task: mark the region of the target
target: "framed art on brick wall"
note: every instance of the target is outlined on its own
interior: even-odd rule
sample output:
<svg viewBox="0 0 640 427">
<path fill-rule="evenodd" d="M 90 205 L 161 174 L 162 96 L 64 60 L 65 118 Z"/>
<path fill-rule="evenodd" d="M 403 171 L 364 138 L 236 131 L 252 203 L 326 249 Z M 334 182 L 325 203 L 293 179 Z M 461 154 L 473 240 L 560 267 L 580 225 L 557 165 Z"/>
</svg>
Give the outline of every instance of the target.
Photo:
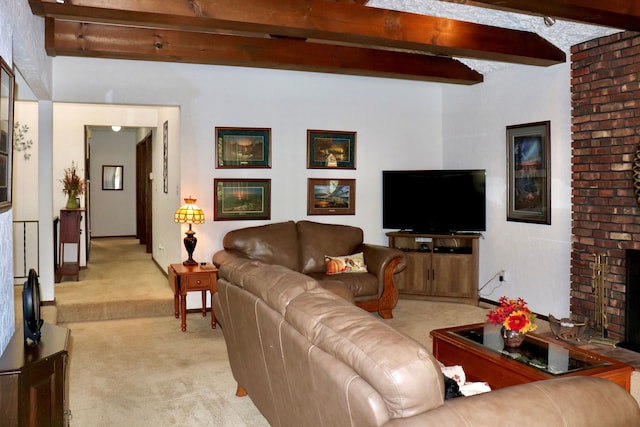
<svg viewBox="0 0 640 427">
<path fill-rule="evenodd" d="M 550 121 L 525 124 L 508 126 L 507 127 L 507 221 L 513 221 L 546 224 L 551 224 L 551 214 L 550 143 Z"/>
</svg>

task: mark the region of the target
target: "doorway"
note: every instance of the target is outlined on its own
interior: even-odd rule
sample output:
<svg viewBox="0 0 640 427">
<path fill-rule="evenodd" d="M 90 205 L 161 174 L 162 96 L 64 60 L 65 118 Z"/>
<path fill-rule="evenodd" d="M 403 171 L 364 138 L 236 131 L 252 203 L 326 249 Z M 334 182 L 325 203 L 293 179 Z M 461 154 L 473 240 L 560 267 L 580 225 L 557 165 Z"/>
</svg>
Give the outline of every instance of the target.
<svg viewBox="0 0 640 427">
<path fill-rule="evenodd" d="M 129 237 L 138 239 L 140 244 L 145 246 L 145 252 L 152 253 L 152 190 L 151 185 L 153 128 L 121 127 L 116 130 L 108 126 L 88 126 L 87 136 L 86 163 L 88 189 L 85 201 L 87 212 L 87 262 L 89 262 L 89 249 L 94 238 L 111 237 Z M 112 170 L 118 170 L 118 186 L 111 185 Z"/>
</svg>

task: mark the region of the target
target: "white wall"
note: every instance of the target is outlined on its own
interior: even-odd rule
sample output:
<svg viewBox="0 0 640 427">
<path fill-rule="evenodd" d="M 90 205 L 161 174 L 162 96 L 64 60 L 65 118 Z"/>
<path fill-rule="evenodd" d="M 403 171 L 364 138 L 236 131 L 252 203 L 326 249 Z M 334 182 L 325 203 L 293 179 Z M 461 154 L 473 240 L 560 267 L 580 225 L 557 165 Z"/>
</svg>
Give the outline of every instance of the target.
<svg viewBox="0 0 640 427">
<path fill-rule="evenodd" d="M 178 200 L 192 194 L 206 213 L 207 223 L 195 227 L 199 243 L 194 256 L 198 260 L 208 260 L 219 247 L 227 230 L 264 223 L 260 221 L 213 222 L 213 177 L 272 178 L 272 221 L 308 219 L 357 225 L 364 229 L 367 242 L 387 244 L 381 222 L 380 171 L 384 169 L 437 168 L 485 168 L 488 172 L 488 229 L 481 241 L 480 285 L 488 282 L 481 295 L 494 301 L 502 294 L 525 297 L 535 311 L 563 316 L 569 313 L 570 206 L 570 123 L 569 64 L 545 68 L 518 66 L 486 75 L 484 83 L 471 87 L 281 71 L 177 64 L 163 64 L 95 59 L 55 58 L 54 63 L 55 100 L 180 105 L 180 181 L 174 187 L 172 170 L 170 189 Z M 506 221 L 506 126 L 551 119 L 552 169 L 552 222 L 550 226 Z M 215 126 L 251 126 L 272 128 L 272 169 L 214 169 L 214 130 Z M 358 131 L 356 171 L 306 170 L 306 130 L 310 128 Z M 355 216 L 306 216 L 306 180 L 311 177 L 357 178 L 357 212 Z M 169 219 L 179 202 L 154 215 L 154 221 L 163 232 L 162 241 L 154 241 L 154 258 L 159 246 L 176 248 L 186 258 L 181 241 L 182 234 Z M 499 283 L 491 278 L 502 269 L 507 270 L 507 282 L 494 290 Z M 163 263 L 176 262 L 180 259 L 165 259 Z"/>
<path fill-rule="evenodd" d="M 194 227 L 199 242 L 193 257 L 200 261 L 210 261 L 214 252 L 221 248 L 222 237 L 228 230 L 261 224 L 267 221 L 213 221 L 213 177 L 268 178 L 272 180 L 272 221 L 297 220 L 307 218 L 318 221 L 352 224 L 363 227 L 367 242 L 387 244 L 381 224 L 381 170 L 405 168 L 437 168 L 442 166 L 441 86 L 427 83 L 298 72 L 181 64 L 165 64 L 116 60 L 66 58 L 57 56 L 54 60 L 54 99 L 58 101 L 158 105 L 180 105 L 180 129 L 170 123 L 170 132 L 178 132 L 176 146 L 170 145 L 170 190 L 175 202 L 158 212 L 154 203 L 154 258 L 159 255 L 158 246 L 177 249 L 179 256 L 157 260 L 160 265 L 187 259 L 182 245 L 183 230 L 171 220 L 183 198 L 192 195 L 205 213 L 206 223 Z M 268 127 L 272 129 L 272 169 L 215 169 L 215 126 Z M 306 170 L 306 129 L 347 130 L 357 132 L 357 170 Z M 356 178 L 357 195 L 355 216 L 306 216 L 307 178 Z M 162 190 L 159 157 L 154 153 L 154 196 Z M 70 140 L 68 133 L 61 133 L 56 143 Z M 153 146 L 161 149 L 161 135 L 158 143 Z"/>
<path fill-rule="evenodd" d="M 487 230 L 480 242 L 480 285 L 491 281 L 481 292 L 481 296 L 495 301 L 502 295 L 525 298 L 534 311 L 563 318 L 569 314 L 571 227 L 571 187 L 570 68 L 568 63 L 546 68 L 518 66 L 486 75 L 484 83 L 470 87 L 446 86 L 443 91 L 444 165 L 451 168 L 479 167 L 487 169 Z M 532 224 L 506 221 L 506 126 L 551 120 L 551 225 Z M 507 271 L 505 284 L 500 285 L 497 279 L 491 280 L 496 273 L 503 269 Z"/>
<path fill-rule="evenodd" d="M 489 282 L 480 295 L 495 300 L 502 294 L 525 297 L 535 311 L 562 316 L 569 314 L 570 202 L 570 109 L 568 64 L 545 68 L 520 66 L 489 74 L 481 85 L 459 86 L 270 70 L 93 59 L 55 58 L 54 63 L 55 100 L 133 104 L 180 105 L 180 129 L 170 126 L 171 137 L 170 158 L 170 190 L 161 209 L 154 203 L 154 257 L 161 266 L 186 258 L 181 242 L 183 230 L 170 219 L 184 197 L 192 195 L 205 213 L 207 223 L 195 227 L 198 244 L 194 256 L 198 260 L 210 260 L 227 230 L 261 224 L 267 221 L 213 221 L 213 177 L 271 178 L 272 182 L 272 221 L 307 219 L 352 224 L 363 228 L 368 242 L 387 244 L 381 224 L 381 169 L 457 168 L 486 168 L 488 177 L 487 230 L 481 242 L 480 285 Z M 551 120 L 552 168 L 552 226 L 506 222 L 506 125 Z M 272 169 L 215 169 L 214 130 L 216 126 L 272 127 Z M 357 130 L 357 170 L 306 170 L 306 129 Z M 356 216 L 306 216 L 306 179 L 312 177 L 357 178 Z M 161 125 L 154 137 L 154 171 L 161 169 Z M 493 275 L 505 268 L 508 280 L 500 287 Z M 163 191 L 160 175 L 155 173 L 154 196 Z"/>
<path fill-rule="evenodd" d="M 91 237 L 124 236 L 136 236 L 136 147 L 137 139 L 136 128 L 117 131 L 92 129 L 90 140 L 90 174 L 91 179 L 90 194 L 91 207 L 90 212 L 90 225 Z M 103 190 L 102 181 L 103 166 L 107 165 L 114 166 L 123 166 L 123 190 Z"/>
<path fill-rule="evenodd" d="M 53 152 L 50 157 L 52 158 L 52 178 L 49 182 L 52 190 L 53 198 L 50 210 L 53 215 L 57 216 L 66 203 L 66 198 L 62 191 L 62 185 L 59 180 L 63 177 L 64 169 L 70 166 L 72 161 L 77 162 L 82 161 L 84 154 L 85 134 L 84 129 L 85 125 L 104 126 L 110 126 L 116 124 L 129 127 L 145 127 L 152 129 L 161 128 L 164 121 L 177 122 L 178 118 L 178 107 L 157 107 L 145 105 L 140 106 L 105 104 L 98 105 L 74 103 L 53 103 Z M 155 207 L 177 206 L 178 200 L 171 192 L 167 195 L 161 194 L 156 190 L 153 195 Z M 158 263 L 179 258 L 180 248 L 175 245 L 166 249 L 160 257 L 156 259 Z M 40 282 L 43 295 L 54 295 L 54 286 L 53 281 Z M 86 247 L 82 239 L 81 244 L 81 265 L 86 265 Z M 159 141 L 157 130 L 154 134 L 153 147 L 162 146 L 162 136 Z M 170 140 L 170 150 L 174 153 L 178 151 L 171 144 L 178 145 L 177 138 L 174 134 Z M 163 236 L 167 232 L 154 230 L 154 235 Z M 175 183 L 180 169 L 171 171 L 176 174 L 172 179 Z M 173 234 L 178 234 L 179 228 L 177 224 L 172 224 L 175 230 Z M 86 231 L 86 225 L 84 217 L 80 227 Z M 84 167 L 80 167 L 78 172 L 85 176 Z M 82 207 L 84 207 L 84 198 L 81 198 Z M 179 125 L 169 126 L 178 129 Z M 156 221 L 159 225 L 163 223 Z"/>
<path fill-rule="evenodd" d="M 44 50 L 44 24 L 42 19 L 34 17 L 30 10 L 28 2 L 11 0 L 0 0 L 0 55 L 8 65 L 14 64 L 23 71 L 34 92 L 41 97 L 47 97 L 51 82 L 51 63 Z M 15 322 L 13 278 L 13 249 L 12 222 L 13 214 L 12 209 L 0 214 L 0 355 L 4 351 L 15 330 Z"/>
<path fill-rule="evenodd" d="M 22 128 L 25 124 L 29 129 L 24 133 L 24 140 L 32 142 L 31 148 L 22 152 L 14 152 L 13 165 L 13 180 L 16 190 L 13 195 L 12 207 L 13 211 L 13 221 L 30 221 L 26 223 L 13 224 L 13 230 L 14 239 L 13 246 L 15 283 L 22 284 L 26 279 L 29 269 L 34 267 L 39 273 L 38 256 L 39 238 L 38 234 L 39 204 L 39 190 L 38 179 L 39 169 L 38 136 L 39 131 L 38 120 L 38 103 L 33 101 L 27 102 L 20 102 L 15 102 L 14 119 Z M 25 158 L 25 153 L 29 154 L 29 159 Z"/>
<path fill-rule="evenodd" d="M 25 152 L 31 156 L 27 160 L 22 152 L 14 152 L 13 167 L 14 181 L 21 184 L 19 190 L 14 193 L 12 206 L 13 210 L 14 220 L 38 220 L 38 180 L 37 182 L 39 160 L 38 151 L 38 106 L 37 102 L 16 102 L 14 118 L 21 126 L 25 125 L 28 126 L 28 131 L 24 133 L 25 140 L 29 140 L 33 143 L 30 149 Z"/>
</svg>

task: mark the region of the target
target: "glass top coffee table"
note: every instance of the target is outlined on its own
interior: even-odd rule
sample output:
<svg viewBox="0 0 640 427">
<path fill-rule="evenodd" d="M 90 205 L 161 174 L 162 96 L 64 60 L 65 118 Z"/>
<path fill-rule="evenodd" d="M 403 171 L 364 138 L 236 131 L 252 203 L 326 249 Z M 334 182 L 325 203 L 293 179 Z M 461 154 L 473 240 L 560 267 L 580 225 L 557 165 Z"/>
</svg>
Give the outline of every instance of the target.
<svg viewBox="0 0 640 427">
<path fill-rule="evenodd" d="M 492 389 L 496 389 L 527 382 L 574 375 L 596 376 L 609 379 L 630 391 L 630 378 L 633 367 L 616 360 L 581 349 L 564 342 L 533 333 L 528 334 L 523 344 L 517 348 L 505 347 L 500 334 L 500 327 L 486 323 L 435 330 L 430 332 L 433 342 L 433 354 L 438 360 L 446 365 L 461 365 L 470 381 L 487 381 Z"/>
</svg>

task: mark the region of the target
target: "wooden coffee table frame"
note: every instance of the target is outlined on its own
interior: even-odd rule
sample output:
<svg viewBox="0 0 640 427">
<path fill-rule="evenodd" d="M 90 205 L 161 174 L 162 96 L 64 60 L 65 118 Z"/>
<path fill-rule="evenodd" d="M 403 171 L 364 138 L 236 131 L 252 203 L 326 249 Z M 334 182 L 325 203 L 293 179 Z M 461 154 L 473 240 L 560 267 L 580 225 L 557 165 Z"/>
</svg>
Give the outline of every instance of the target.
<svg viewBox="0 0 640 427">
<path fill-rule="evenodd" d="M 485 324 L 474 324 L 430 331 L 433 342 L 433 355 L 441 362 L 447 366 L 458 365 L 462 366 L 469 381 L 480 381 L 487 382 L 493 390 L 534 381 L 573 376 L 593 376 L 608 379 L 630 391 L 630 380 L 633 367 L 617 360 L 584 350 L 558 340 L 551 340 L 537 334 L 530 334 L 536 339 L 571 350 L 598 361 L 608 363 L 607 366 L 594 367 L 564 374 L 554 375 L 545 372 L 501 354 L 472 341 L 451 333 L 473 328 L 481 327 Z"/>
</svg>

